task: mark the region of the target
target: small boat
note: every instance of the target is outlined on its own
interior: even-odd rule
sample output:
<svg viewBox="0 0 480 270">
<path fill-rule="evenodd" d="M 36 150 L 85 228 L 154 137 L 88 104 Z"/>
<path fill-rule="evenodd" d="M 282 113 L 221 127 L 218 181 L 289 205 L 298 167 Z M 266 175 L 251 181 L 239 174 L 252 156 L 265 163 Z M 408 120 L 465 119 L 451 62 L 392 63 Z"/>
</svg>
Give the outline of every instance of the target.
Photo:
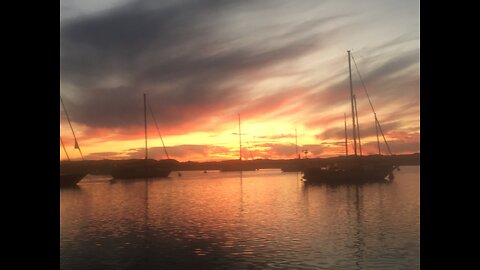
<svg viewBox="0 0 480 270">
<path fill-rule="evenodd" d="M 146 111 L 147 105 L 146 98 L 146 94 L 144 94 L 144 114 L 145 136 L 145 158 L 138 160 L 130 160 L 120 165 L 112 170 L 111 174 L 114 179 L 120 179 L 151 178 L 158 177 L 163 178 L 168 177 L 172 169 L 173 164 L 178 161 L 171 159 L 158 161 L 152 159 L 148 159 L 147 134 L 147 124 Z"/>
</svg>

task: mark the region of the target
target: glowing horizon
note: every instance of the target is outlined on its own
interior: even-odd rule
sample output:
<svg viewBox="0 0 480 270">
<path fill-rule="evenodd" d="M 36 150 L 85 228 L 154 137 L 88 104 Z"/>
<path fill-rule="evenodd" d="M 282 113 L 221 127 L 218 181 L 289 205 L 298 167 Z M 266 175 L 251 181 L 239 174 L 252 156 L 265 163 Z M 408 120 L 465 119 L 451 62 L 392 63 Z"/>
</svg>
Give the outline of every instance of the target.
<svg viewBox="0 0 480 270">
<path fill-rule="evenodd" d="M 101 3 L 61 0 L 61 93 L 85 159 L 115 159 L 144 158 L 143 93 L 146 93 L 170 157 L 182 161 L 213 161 L 239 158 L 238 113 L 242 119 L 243 159 L 259 158 L 280 159 L 295 158 L 295 128 L 298 134 L 298 151 L 308 150 L 308 157 L 328 157 L 344 155 L 344 112 L 347 116 L 351 154 L 351 116 L 348 77 L 347 50 L 351 50 L 393 153 L 404 154 L 420 152 L 419 81 L 419 7 L 416 1 L 308 1 L 218 1 L 205 4 L 195 1 L 161 1 L 113 0 Z M 357 99 L 363 154 L 378 154 L 373 115 L 352 62 L 353 85 Z M 149 158 L 162 159 L 166 157 L 152 118 L 148 111 Z M 61 109 L 60 135 L 71 159 L 80 159 L 80 155 L 74 147 L 74 141 L 64 113 Z M 381 137 L 382 155 L 388 151 Z M 60 145 L 60 160 L 67 158 Z"/>
<path fill-rule="evenodd" d="M 248 128 L 242 122 L 242 156 L 244 160 L 259 159 L 287 159 L 296 158 L 299 153 L 303 159 L 305 157 L 304 150 L 308 150 L 308 158 L 341 156 L 345 155 L 344 137 L 336 137 L 325 140 L 320 140 L 311 135 L 303 128 L 297 127 L 298 154 L 295 145 L 295 126 L 292 130 L 285 129 L 277 135 L 266 136 L 259 132 L 260 127 Z M 181 161 L 214 161 L 239 159 L 238 125 L 235 129 L 227 130 L 220 134 L 212 132 L 194 132 L 186 134 L 170 136 L 162 135 L 169 157 Z M 113 135 L 90 139 L 77 135 L 80 146 L 86 159 L 96 160 L 101 159 L 120 159 L 143 158 L 145 149 L 144 132 L 143 126 L 136 131 L 137 138 L 131 139 L 124 139 L 108 140 L 108 136 L 117 137 Z M 158 159 L 167 159 L 162 143 L 156 130 L 148 130 L 148 146 L 149 158 Z M 403 132 L 386 135 L 387 141 L 395 154 L 407 154 L 419 152 L 415 147 L 403 151 L 396 145 L 397 141 L 413 136 L 414 141 L 418 133 L 414 132 L 407 133 Z M 362 136 L 362 149 L 364 155 L 378 154 L 377 139 L 371 132 L 366 136 Z M 62 136 L 71 160 L 81 160 L 79 152 L 74 149 L 73 136 Z M 350 156 L 353 152 L 353 143 L 350 125 L 347 121 L 349 135 L 348 144 Z M 380 134 L 381 154 L 388 154 L 387 149 Z M 344 133 L 343 126 L 343 116 L 342 121 L 337 124 L 337 133 Z M 65 161 L 66 155 L 61 148 L 60 159 Z M 204 141 L 211 141 L 216 143 L 205 144 Z M 367 131 L 361 126 L 361 133 Z M 371 125 L 374 130 L 373 120 Z"/>
</svg>

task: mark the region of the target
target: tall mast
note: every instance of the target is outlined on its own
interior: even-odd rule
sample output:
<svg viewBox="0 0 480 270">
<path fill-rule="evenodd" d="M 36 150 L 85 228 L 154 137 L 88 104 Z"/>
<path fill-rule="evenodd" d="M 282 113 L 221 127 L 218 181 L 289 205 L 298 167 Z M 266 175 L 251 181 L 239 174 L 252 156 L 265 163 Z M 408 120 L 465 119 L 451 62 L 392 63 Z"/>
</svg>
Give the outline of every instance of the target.
<svg viewBox="0 0 480 270">
<path fill-rule="evenodd" d="M 380 155 L 381 155 L 381 151 L 379 139 L 379 134 L 378 125 L 376 117 L 375 118 L 375 123 L 376 131 L 377 143 L 379 154 Z"/>
<path fill-rule="evenodd" d="M 387 149 L 391 156 L 392 154 L 392 153 L 384 134 L 377 116 L 371 101 L 364 83 L 361 75 L 359 71 L 355 60 L 352 54 L 352 58 L 354 62 L 357 72 L 358 75 L 361 81 L 366 95 L 370 105 L 375 118 L 376 124 L 383 138 L 387 148 Z"/>
<path fill-rule="evenodd" d="M 239 128 L 239 154 L 240 155 L 239 160 L 242 160 L 242 150 L 241 135 L 241 127 L 240 114 L 238 114 Z"/>
<path fill-rule="evenodd" d="M 296 155 L 298 158 L 299 159 L 300 159 L 300 155 L 298 154 L 298 150 L 297 135 L 297 129 L 295 129 L 295 141 L 296 151 Z"/>
<path fill-rule="evenodd" d="M 66 149 L 63 142 L 62 138 L 60 136 L 60 141 L 64 151 L 67 157 L 67 160 L 70 161 L 70 158 Z"/>
<path fill-rule="evenodd" d="M 352 118 L 353 130 L 354 151 L 354 155 L 357 156 L 356 134 L 355 115 L 354 105 L 353 90 L 352 81 L 351 66 L 351 62 L 350 51 L 347 51 L 348 53 L 349 74 L 350 89 L 351 101 Z"/>
<path fill-rule="evenodd" d="M 147 113 L 146 106 L 147 108 L 146 101 L 146 95 L 144 92 L 144 119 L 145 137 L 145 160 L 149 159 L 148 158 L 148 154 L 147 137 Z"/>
<path fill-rule="evenodd" d="M 356 95 L 353 95 L 354 101 L 355 112 L 357 128 L 358 143 L 360 152 L 360 156 L 362 156 L 362 152 L 361 139 L 359 127 L 358 114 L 357 104 L 356 99 Z"/>
<path fill-rule="evenodd" d="M 79 149 L 80 154 L 82 158 L 83 161 L 84 159 L 84 158 L 79 145 L 74 131 L 70 120 L 69 117 L 68 113 L 65 107 L 63 100 L 60 95 L 61 104 L 65 113 L 74 138 L 75 145 L 74 148 Z"/>
<path fill-rule="evenodd" d="M 345 152 L 347 157 L 348 155 L 348 145 L 347 141 L 348 137 L 347 132 L 347 122 L 346 113 L 344 113 L 344 118 L 345 134 Z"/>
<path fill-rule="evenodd" d="M 167 159 L 170 159 L 166 148 L 162 137 L 159 129 L 158 126 L 157 122 L 152 109 L 150 105 L 150 103 L 147 103 L 148 106 L 151 113 L 152 117 L 154 121 L 154 123 L 160 138 L 164 149 L 164 151 L 166 155 Z"/>
</svg>

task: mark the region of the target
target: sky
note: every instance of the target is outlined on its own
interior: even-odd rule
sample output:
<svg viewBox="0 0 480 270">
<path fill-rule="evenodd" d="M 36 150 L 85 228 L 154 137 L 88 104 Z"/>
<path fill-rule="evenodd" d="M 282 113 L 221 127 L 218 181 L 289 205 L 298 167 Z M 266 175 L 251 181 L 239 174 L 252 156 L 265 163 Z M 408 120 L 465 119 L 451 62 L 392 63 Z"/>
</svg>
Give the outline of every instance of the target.
<svg viewBox="0 0 480 270">
<path fill-rule="evenodd" d="M 374 117 L 365 92 L 366 88 L 392 152 L 398 154 L 420 152 L 419 57 L 419 1 L 375 0 L 362 1 L 282 0 L 168 0 L 164 1 L 142 0 L 60 0 L 60 92 L 85 159 L 124 159 L 144 157 L 144 117 L 143 96 L 145 92 L 150 109 L 147 113 L 149 158 L 162 159 L 167 158 L 162 143 L 162 138 L 169 156 L 180 161 L 209 161 L 239 158 L 239 114 L 241 122 L 242 159 L 268 158 L 273 159 L 295 158 L 298 150 L 302 157 L 328 157 L 345 155 L 344 113 L 347 117 L 349 152 L 353 152 L 351 109 L 347 50 L 352 51 L 352 76 L 353 90 L 356 96 L 363 154 L 378 154 Z M 74 147 L 74 141 L 64 109 L 60 106 L 60 135 L 70 159 L 81 160 L 80 153 Z M 60 143 L 60 160 L 67 159 Z M 387 147 L 382 143 L 381 152 L 386 153 Z"/>
</svg>

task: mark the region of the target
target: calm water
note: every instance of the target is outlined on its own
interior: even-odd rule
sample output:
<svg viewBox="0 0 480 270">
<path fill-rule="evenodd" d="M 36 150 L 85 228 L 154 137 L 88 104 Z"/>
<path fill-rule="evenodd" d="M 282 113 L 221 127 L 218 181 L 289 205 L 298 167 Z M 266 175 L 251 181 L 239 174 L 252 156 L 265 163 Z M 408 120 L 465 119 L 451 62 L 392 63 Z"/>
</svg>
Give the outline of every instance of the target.
<svg viewBox="0 0 480 270">
<path fill-rule="evenodd" d="M 300 181 L 301 175 L 296 173 L 283 173 L 278 170 L 265 170 L 250 172 L 183 172 L 180 178 L 177 172 L 172 172 L 170 179 L 111 183 L 108 176 L 88 176 L 80 182 L 77 189 L 60 189 L 60 230 L 60 269 L 415 269 L 419 269 L 419 229 L 420 225 L 419 188 L 419 167 L 411 166 L 394 173 L 396 177 L 393 183 L 355 186 L 342 186 L 308 185 Z"/>
</svg>

